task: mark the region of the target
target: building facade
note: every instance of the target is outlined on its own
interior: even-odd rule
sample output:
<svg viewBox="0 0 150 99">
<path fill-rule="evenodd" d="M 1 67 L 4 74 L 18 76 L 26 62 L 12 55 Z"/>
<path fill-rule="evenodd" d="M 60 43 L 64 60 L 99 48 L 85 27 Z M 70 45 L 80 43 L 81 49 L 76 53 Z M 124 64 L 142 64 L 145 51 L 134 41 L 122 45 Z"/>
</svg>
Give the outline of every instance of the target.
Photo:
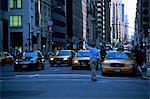
<svg viewBox="0 0 150 99">
<path fill-rule="evenodd" d="M 10 0 L 10 6 L 9 4 L 10 10 L 10 17 L 9 15 L 10 19 L 10 46 L 15 49 L 19 48 L 20 47 L 24 50 L 28 50 L 29 48 L 29 40 L 30 42 L 29 38 L 30 38 L 29 36 L 30 32 L 29 34 L 30 26 L 30 9 L 29 4 L 30 4 L 29 0 Z"/>
<path fill-rule="evenodd" d="M 104 34 L 103 38 L 104 36 L 103 40 L 104 38 L 105 44 L 107 44 L 105 43 L 110 44 L 111 43 L 111 39 L 110 30 L 111 29 L 110 26 L 110 6 L 111 0 L 104 0 L 104 24 L 105 22 L 104 27 L 104 33 L 102 34 Z"/>
<path fill-rule="evenodd" d="M 83 36 L 86 36 L 86 25 L 87 27 L 86 23 L 87 13 L 86 9 L 87 7 L 86 8 L 87 1 L 85 0 L 66 0 L 66 4 L 67 4 L 66 8 L 67 12 L 67 34 L 68 46 L 69 44 L 68 48 L 71 49 L 76 49 L 84 47 L 82 45 L 81 39 L 82 41 Z"/>
<path fill-rule="evenodd" d="M 125 24 L 124 23 L 124 5 L 122 1 L 123 0 L 111 0 L 111 16 L 110 14 L 111 18 L 111 41 L 117 40 L 118 41 L 121 43 L 123 43 L 124 33 Z"/>
<path fill-rule="evenodd" d="M 95 41 L 96 43 L 97 35 L 97 17 L 96 12 L 97 14 L 97 8 L 96 10 L 97 6 L 96 3 L 97 5 L 97 0 L 88 0 L 87 5 L 87 35 L 86 33 L 87 37 L 86 35 L 88 41 L 91 43 Z"/>
<path fill-rule="evenodd" d="M 52 39 L 52 45 L 53 49 L 66 49 L 67 39 L 66 41 L 67 37 L 67 31 L 66 26 L 67 28 L 66 21 L 66 10 L 65 12 L 66 8 L 66 1 L 64 0 L 52 0 L 52 6 L 53 4 L 52 13 L 53 28 Z"/>
<path fill-rule="evenodd" d="M 103 26 L 104 22 L 104 1 L 102 0 L 97 0 L 97 22 L 98 20 L 97 24 L 98 38 L 97 37 L 98 46 L 101 47 L 104 41 L 103 39 L 104 25 Z"/>
<path fill-rule="evenodd" d="M 8 51 L 10 47 L 10 37 L 9 22 L 9 14 L 10 10 L 8 4 L 9 6 L 9 0 L 0 0 L 0 51 L 3 50 L 4 50 Z"/>
<path fill-rule="evenodd" d="M 135 47 L 142 50 L 144 54 L 144 61 L 146 62 L 150 62 L 150 1 L 148 0 L 137 0 L 137 7 L 135 22 L 135 36 L 134 43 L 135 41 L 134 45 Z M 135 42 L 140 42 L 138 43 Z"/>
<path fill-rule="evenodd" d="M 15 49 L 20 48 L 22 48 L 22 50 L 40 50 L 45 54 L 50 50 L 50 46 L 52 42 L 50 42 L 50 33 L 48 30 L 48 22 L 51 21 L 52 21 L 52 5 L 51 0 L 10 0 L 10 46 Z"/>
</svg>

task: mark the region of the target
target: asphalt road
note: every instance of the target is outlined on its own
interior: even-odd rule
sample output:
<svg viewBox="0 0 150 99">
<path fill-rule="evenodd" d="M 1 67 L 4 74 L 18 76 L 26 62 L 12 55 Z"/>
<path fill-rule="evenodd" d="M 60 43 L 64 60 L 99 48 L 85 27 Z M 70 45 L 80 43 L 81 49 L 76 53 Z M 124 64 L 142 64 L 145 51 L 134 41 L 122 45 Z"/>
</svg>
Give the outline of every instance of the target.
<svg viewBox="0 0 150 99">
<path fill-rule="evenodd" d="M 12 66 L 8 65 L 4 66 L 0 68 L 1 73 L 0 78 L 0 93 L 1 99 L 135 99 L 150 99 L 150 81 L 148 80 L 142 79 L 138 77 L 113 77 L 101 76 L 101 72 L 97 70 L 98 81 L 94 82 L 90 80 L 90 73 L 92 73 L 88 70 L 71 70 L 71 67 L 60 67 L 62 66 L 56 67 L 50 67 L 48 63 L 47 62 L 45 66 L 45 70 L 39 71 L 27 71 L 13 72 L 13 70 Z"/>
</svg>

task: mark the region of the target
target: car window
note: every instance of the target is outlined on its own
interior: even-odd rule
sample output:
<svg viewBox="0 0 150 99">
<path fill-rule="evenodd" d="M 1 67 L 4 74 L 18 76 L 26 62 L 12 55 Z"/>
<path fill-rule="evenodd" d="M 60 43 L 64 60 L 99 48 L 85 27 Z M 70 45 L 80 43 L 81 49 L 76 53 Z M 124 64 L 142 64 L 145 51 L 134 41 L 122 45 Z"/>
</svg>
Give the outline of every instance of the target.
<svg viewBox="0 0 150 99">
<path fill-rule="evenodd" d="M 109 52 L 106 57 L 106 59 L 122 59 L 129 60 L 130 58 L 126 53 L 122 52 Z"/>
<path fill-rule="evenodd" d="M 10 56 L 9 53 L 5 53 L 5 56 Z"/>
<path fill-rule="evenodd" d="M 37 55 L 38 57 L 37 52 L 26 52 L 25 55 L 25 57 L 37 57 Z"/>
<path fill-rule="evenodd" d="M 4 54 L 2 53 L 0 53 L 0 57 L 4 57 Z"/>
<path fill-rule="evenodd" d="M 69 51 L 59 51 L 58 54 L 58 56 L 71 56 L 71 52 Z"/>
<path fill-rule="evenodd" d="M 89 57 L 90 55 L 90 53 L 88 52 L 77 52 L 77 57 Z"/>
<path fill-rule="evenodd" d="M 38 52 L 38 57 L 42 57 L 41 53 Z"/>
<path fill-rule="evenodd" d="M 134 59 L 131 53 L 125 53 L 128 55 L 129 59 L 133 59 L 132 60 Z"/>
</svg>

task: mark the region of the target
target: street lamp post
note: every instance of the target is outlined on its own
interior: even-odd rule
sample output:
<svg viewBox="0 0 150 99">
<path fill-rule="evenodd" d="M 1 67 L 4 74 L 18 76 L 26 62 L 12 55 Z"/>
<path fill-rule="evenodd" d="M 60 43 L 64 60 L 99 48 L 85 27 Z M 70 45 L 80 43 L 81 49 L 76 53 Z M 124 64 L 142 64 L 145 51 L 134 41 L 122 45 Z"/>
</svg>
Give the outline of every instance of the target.
<svg viewBox="0 0 150 99">
<path fill-rule="evenodd" d="M 52 35 L 53 31 L 52 32 L 53 21 L 48 21 L 48 30 L 50 37 L 50 49 L 52 52 L 52 41 L 53 43 L 52 39 Z"/>
</svg>

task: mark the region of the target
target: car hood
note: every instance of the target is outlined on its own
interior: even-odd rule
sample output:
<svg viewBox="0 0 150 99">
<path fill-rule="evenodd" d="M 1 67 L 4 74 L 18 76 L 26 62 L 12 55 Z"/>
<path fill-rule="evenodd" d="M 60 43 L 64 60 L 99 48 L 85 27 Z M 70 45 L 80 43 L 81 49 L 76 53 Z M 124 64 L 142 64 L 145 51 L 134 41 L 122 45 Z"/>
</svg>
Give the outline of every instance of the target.
<svg viewBox="0 0 150 99">
<path fill-rule="evenodd" d="M 135 62 L 132 60 L 125 60 L 120 59 L 116 60 L 104 60 L 103 64 L 104 63 L 111 63 L 109 64 L 113 63 L 124 64 L 133 64 Z"/>
<path fill-rule="evenodd" d="M 74 60 L 90 60 L 90 57 L 77 57 L 79 58 L 74 58 Z"/>
<path fill-rule="evenodd" d="M 25 64 L 36 63 L 38 57 L 36 57 L 29 59 L 30 60 L 24 59 L 20 60 L 19 64 Z"/>
</svg>

